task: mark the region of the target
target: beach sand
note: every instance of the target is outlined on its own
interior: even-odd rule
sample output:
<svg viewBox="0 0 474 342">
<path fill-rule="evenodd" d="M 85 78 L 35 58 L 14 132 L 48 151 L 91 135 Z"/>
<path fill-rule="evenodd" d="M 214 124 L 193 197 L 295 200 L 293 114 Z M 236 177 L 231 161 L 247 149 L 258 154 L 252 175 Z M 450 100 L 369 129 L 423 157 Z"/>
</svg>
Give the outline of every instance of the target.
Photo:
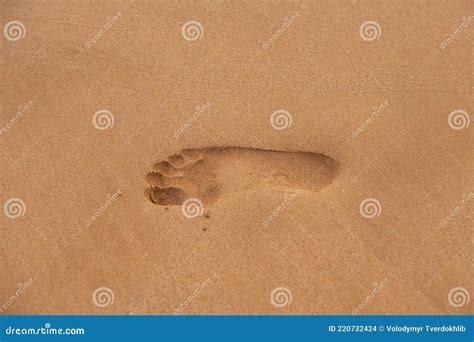
<svg viewBox="0 0 474 342">
<path fill-rule="evenodd" d="M 1 39 L 0 184 L 1 226 L 0 281 L 0 314 L 270 314 L 473 314 L 472 258 L 473 168 L 472 100 L 474 7 L 471 1 L 326 1 L 95 2 L 69 1 L 54 2 L 10 1 L 0 3 Z"/>
</svg>

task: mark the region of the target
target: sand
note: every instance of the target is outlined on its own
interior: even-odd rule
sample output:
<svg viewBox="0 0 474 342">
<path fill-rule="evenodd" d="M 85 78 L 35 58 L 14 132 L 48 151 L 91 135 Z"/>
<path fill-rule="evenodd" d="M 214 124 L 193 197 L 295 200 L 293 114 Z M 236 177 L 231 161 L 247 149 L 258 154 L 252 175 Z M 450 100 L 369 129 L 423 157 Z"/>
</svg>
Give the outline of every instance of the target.
<svg viewBox="0 0 474 342">
<path fill-rule="evenodd" d="M 362 314 L 473 314 L 472 224 L 473 202 L 472 111 L 473 4 L 469 1 L 346 1 L 130 2 L 1 2 L 0 15 L 3 32 L 0 59 L 2 72 L 0 126 L 0 225 L 1 237 L 0 270 L 0 314 Z"/>
</svg>

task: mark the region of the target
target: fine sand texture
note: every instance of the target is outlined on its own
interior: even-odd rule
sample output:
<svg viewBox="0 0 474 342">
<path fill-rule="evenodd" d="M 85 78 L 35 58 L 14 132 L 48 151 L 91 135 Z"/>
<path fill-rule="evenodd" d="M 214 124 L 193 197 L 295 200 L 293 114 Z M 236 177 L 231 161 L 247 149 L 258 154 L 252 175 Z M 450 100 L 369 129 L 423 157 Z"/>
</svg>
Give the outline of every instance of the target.
<svg viewBox="0 0 474 342">
<path fill-rule="evenodd" d="M 470 0 L 333 1 L 63 1 L 0 1 L 0 166 L 0 315 L 52 314 L 275 315 L 473 314 L 473 241 L 473 81 L 474 4 Z"/>
</svg>

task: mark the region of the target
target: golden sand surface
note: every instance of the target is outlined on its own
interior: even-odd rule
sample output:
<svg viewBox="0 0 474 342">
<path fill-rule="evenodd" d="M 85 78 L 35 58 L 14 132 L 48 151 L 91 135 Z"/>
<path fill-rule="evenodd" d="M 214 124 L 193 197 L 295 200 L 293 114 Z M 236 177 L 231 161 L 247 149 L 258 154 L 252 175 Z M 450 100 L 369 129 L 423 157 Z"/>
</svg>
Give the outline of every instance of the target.
<svg viewBox="0 0 474 342">
<path fill-rule="evenodd" d="M 472 258 L 473 170 L 472 101 L 474 6 L 469 0 L 331 1 L 64 1 L 1 1 L 0 96 L 0 277 L 0 314 L 311 314 L 473 314 Z"/>
</svg>

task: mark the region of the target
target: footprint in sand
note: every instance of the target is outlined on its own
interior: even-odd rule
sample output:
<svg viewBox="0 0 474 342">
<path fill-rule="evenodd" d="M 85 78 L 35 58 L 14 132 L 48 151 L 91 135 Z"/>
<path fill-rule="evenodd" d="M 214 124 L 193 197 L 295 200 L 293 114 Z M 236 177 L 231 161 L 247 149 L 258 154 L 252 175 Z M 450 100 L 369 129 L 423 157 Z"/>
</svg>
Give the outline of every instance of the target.
<svg viewBox="0 0 474 342">
<path fill-rule="evenodd" d="M 221 196 L 235 192 L 256 189 L 271 191 L 291 192 L 296 190 L 300 191 L 317 192 L 330 184 L 337 173 L 339 165 L 334 159 L 319 153 L 277 151 L 235 147 L 212 147 L 200 149 L 187 149 L 154 165 L 153 170 L 147 174 L 146 179 L 150 186 L 146 191 L 146 196 L 154 203 L 160 205 L 180 205 L 188 198 L 198 198 L 204 203 L 209 204 L 214 202 Z"/>
</svg>

